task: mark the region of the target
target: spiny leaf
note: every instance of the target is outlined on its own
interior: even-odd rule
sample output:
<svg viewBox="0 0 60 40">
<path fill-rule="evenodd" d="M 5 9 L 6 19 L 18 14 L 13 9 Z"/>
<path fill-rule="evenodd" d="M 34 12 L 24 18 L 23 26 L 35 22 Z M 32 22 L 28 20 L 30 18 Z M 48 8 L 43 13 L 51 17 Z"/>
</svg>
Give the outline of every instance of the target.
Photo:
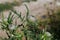
<svg viewBox="0 0 60 40">
<path fill-rule="evenodd" d="M 9 20 L 7 20 L 9 24 L 11 21 L 10 22 L 11 19 L 10 18 L 12 14 L 11 11 L 10 13 L 7 19 Z"/>
<path fill-rule="evenodd" d="M 26 4 L 25 5 L 26 9 L 27 9 L 26 20 L 28 20 L 29 12 L 29 10 Z"/>
<path fill-rule="evenodd" d="M 4 21 L 4 14 L 2 12 L 2 21 Z"/>
<path fill-rule="evenodd" d="M 15 13 L 22 21 L 23 19 L 21 15 L 21 11 L 19 15 L 15 10 L 11 10 L 13 13 L 14 11 L 14 15 Z"/>
</svg>

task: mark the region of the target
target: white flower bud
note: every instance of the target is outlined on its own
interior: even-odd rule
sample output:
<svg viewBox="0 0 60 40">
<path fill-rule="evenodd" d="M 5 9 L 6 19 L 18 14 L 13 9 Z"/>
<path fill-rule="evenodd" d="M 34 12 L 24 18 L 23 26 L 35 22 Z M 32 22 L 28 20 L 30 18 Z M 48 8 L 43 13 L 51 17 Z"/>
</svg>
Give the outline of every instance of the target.
<svg viewBox="0 0 60 40">
<path fill-rule="evenodd" d="M 4 21 L 7 21 L 7 18 L 5 18 Z"/>
<path fill-rule="evenodd" d="M 47 32 L 44 33 L 49 37 L 51 36 L 51 33 Z"/>
<path fill-rule="evenodd" d="M 11 36 L 13 37 L 15 35 L 12 34 Z"/>
<path fill-rule="evenodd" d="M 35 22 L 36 20 L 37 19 L 33 16 L 29 16 L 29 20 Z"/>
<path fill-rule="evenodd" d="M 9 29 L 12 30 L 13 30 L 17 27 L 15 25 L 11 24 L 10 26 L 9 24 Z"/>
</svg>

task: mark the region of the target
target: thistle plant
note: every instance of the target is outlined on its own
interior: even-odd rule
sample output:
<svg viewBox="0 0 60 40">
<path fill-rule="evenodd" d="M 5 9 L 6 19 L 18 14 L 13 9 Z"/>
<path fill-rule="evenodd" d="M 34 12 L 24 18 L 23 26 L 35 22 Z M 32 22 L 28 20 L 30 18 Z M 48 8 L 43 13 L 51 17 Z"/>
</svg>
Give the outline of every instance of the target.
<svg viewBox="0 0 60 40">
<path fill-rule="evenodd" d="M 2 27 L 1 26 L 2 30 L 6 30 L 6 34 L 8 35 L 8 39 L 5 38 L 4 40 L 22 40 L 23 36 L 25 39 L 23 40 L 52 40 L 52 36 L 49 32 L 45 31 L 47 30 L 46 27 L 47 24 L 44 22 L 42 22 L 34 17 L 33 15 L 29 15 L 29 10 L 27 6 L 26 4 L 25 6 L 27 10 L 27 11 L 26 15 L 22 17 L 21 13 L 18 13 L 14 10 L 13 9 L 11 10 L 12 12 L 11 11 L 9 15 L 7 19 L 6 17 L 6 21 L 2 12 L 2 21 L 0 22 Z M 14 17 L 15 13 L 18 17 L 18 19 L 20 19 L 22 23 L 23 24 L 17 25 L 13 24 L 13 20 L 16 18 Z M 21 29 L 22 33 L 16 32 L 18 28 L 19 28 Z M 13 11 L 14 14 L 12 14 Z M 23 28 L 21 28 L 19 27 L 21 27 Z"/>
<path fill-rule="evenodd" d="M 40 27 L 45 26 L 47 25 L 44 24 L 43 26 L 43 23 L 39 22 L 40 20 L 39 21 L 32 15 L 31 17 L 29 14 L 29 10 L 26 4 L 25 6 L 27 10 L 26 16 L 22 17 L 21 12 L 20 14 L 18 13 L 14 10 L 11 11 L 15 13 L 13 14 L 16 14 L 22 22 L 22 25 L 20 25 L 24 27 L 22 28 L 23 34 L 25 38 L 25 40 L 51 40 L 52 38 L 50 33 L 48 32 L 46 32 L 45 27 L 43 32 L 43 28 L 41 31 Z M 33 19 L 34 19 L 34 21 L 30 20 Z M 25 17 L 25 18 L 24 19 L 24 17 Z M 48 36 L 49 35 L 51 36 Z"/>
</svg>

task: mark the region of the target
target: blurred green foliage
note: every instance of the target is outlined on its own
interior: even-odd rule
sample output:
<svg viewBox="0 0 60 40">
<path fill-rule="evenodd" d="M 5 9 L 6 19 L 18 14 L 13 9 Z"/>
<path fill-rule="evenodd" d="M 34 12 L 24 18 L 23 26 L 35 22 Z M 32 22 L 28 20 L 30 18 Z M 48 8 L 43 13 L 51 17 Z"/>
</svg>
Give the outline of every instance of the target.
<svg viewBox="0 0 60 40">
<path fill-rule="evenodd" d="M 0 4 L 0 12 L 5 11 L 3 10 L 8 10 L 13 9 L 13 6 L 16 6 L 21 4 L 18 2 L 8 3 L 8 2 L 4 4 Z M 23 2 L 26 2 L 35 1 L 37 0 L 23 0 Z"/>
<path fill-rule="evenodd" d="M 53 35 L 53 39 L 51 40 L 60 40 L 60 10 L 57 10 L 57 12 L 54 12 L 52 9 L 51 12 L 52 10 L 52 15 L 48 15 L 50 20 L 50 24 L 49 22 L 50 28 L 50 33 L 54 34 Z"/>
<path fill-rule="evenodd" d="M 20 4 L 18 2 L 8 3 L 8 2 L 4 4 L 0 4 L 0 12 L 1 12 L 5 10 L 13 9 L 13 6 L 16 6 Z"/>
</svg>

